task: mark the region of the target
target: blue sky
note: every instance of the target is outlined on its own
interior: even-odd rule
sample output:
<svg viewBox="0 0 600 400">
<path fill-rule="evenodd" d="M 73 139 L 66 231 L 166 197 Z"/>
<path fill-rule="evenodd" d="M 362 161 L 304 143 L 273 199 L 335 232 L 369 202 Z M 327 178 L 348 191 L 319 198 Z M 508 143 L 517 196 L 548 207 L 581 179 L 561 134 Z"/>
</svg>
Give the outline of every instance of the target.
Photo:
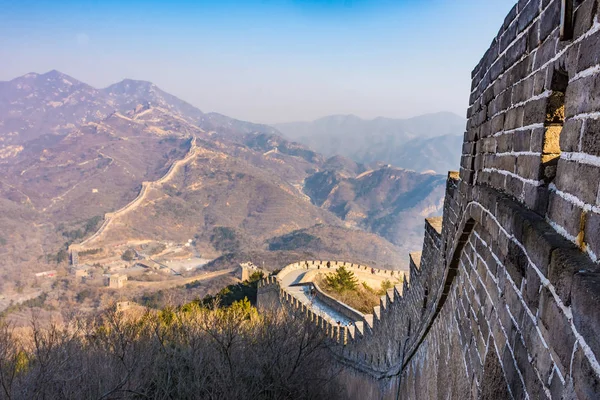
<svg viewBox="0 0 600 400">
<path fill-rule="evenodd" d="M 56 69 L 97 87 L 104 87 L 125 78 L 146 80 L 206 111 L 214 111 L 245 120 L 269 123 L 312 119 L 331 114 L 354 114 L 366 118 L 381 116 L 403 118 L 430 112 L 449 111 L 465 116 L 470 86 L 470 73 L 490 44 L 515 0 L 286 0 L 206 1 L 202 0 L 140 1 L 67 1 L 0 0 L 0 80 L 8 80 L 29 72 L 43 72 Z"/>
</svg>

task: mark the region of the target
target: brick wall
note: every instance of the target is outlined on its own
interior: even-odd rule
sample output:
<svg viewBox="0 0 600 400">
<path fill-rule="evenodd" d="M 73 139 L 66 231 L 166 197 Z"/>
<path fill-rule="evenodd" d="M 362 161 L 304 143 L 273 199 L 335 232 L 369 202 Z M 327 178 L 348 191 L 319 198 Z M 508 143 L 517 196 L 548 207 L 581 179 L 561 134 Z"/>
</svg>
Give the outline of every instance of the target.
<svg viewBox="0 0 600 400">
<path fill-rule="evenodd" d="M 597 0 L 575 1 L 573 39 L 560 40 L 561 1 L 521 0 L 511 10 L 492 45 L 473 72 L 473 83 L 459 179 L 454 187 L 449 183 L 444 211 L 443 244 L 447 277 L 456 266 L 455 278 L 446 281 L 448 294 L 413 356 L 402 370 L 402 398 L 490 398 L 490 388 L 514 398 L 600 398 L 600 276 L 597 253 L 600 237 L 600 162 L 598 121 L 600 117 L 600 31 Z"/>
<path fill-rule="evenodd" d="M 473 82 L 460 172 L 448 174 L 443 219 L 427 219 L 422 252 L 410 254 L 410 274 L 401 288 L 395 288 L 349 338 L 346 345 L 333 346 L 351 389 L 350 398 L 395 398 L 398 387 L 402 399 L 496 399 L 600 399 L 600 92 L 600 0 L 573 1 L 573 30 L 570 40 L 560 39 L 561 0 L 520 0 L 512 9 L 491 46 L 472 73 Z"/>
</svg>

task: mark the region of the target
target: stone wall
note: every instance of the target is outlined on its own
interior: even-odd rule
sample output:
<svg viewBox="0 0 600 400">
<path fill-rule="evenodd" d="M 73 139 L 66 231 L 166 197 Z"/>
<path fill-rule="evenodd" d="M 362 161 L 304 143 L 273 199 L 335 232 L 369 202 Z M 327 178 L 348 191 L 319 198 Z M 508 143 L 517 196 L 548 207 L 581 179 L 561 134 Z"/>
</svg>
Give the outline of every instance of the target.
<svg viewBox="0 0 600 400">
<path fill-rule="evenodd" d="M 560 39 L 561 1 L 532 0 L 518 2 L 511 11 L 490 48 L 473 72 L 473 83 L 459 179 L 455 185 L 449 184 L 444 212 L 443 234 L 444 262 L 448 278 L 446 282 L 447 297 L 437 306 L 439 311 L 402 373 L 402 398 L 458 398 L 498 398 L 501 392 L 512 398 L 600 398 L 600 276 L 596 249 L 599 245 L 600 229 L 599 217 L 600 151 L 597 124 L 600 113 L 600 27 L 597 0 L 574 1 L 574 28 L 571 40 Z"/>
<path fill-rule="evenodd" d="M 423 250 L 410 256 L 410 274 L 402 286 L 385 295 L 372 314 L 357 322 L 345 345 L 339 344 L 332 348 L 340 363 L 347 368 L 345 378 L 354 398 L 395 398 L 412 399 L 541 399 L 600 399 L 600 195 L 600 39 L 599 0 L 520 0 L 512 9 L 488 51 L 472 73 L 473 83 L 460 172 L 448 175 L 443 219 L 426 220 Z M 567 18 L 563 18 L 564 34 L 561 40 L 561 4 L 572 5 L 572 32 Z"/>
</svg>

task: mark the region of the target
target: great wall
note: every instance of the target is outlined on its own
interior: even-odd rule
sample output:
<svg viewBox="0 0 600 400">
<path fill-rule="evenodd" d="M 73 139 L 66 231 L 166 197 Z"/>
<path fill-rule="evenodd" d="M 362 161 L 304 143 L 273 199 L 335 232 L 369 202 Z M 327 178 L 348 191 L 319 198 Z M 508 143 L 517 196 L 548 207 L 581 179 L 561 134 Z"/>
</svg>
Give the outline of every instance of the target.
<svg viewBox="0 0 600 400">
<path fill-rule="evenodd" d="M 387 293 L 371 315 L 355 315 L 341 304 L 339 310 L 353 322 L 350 326 L 334 323 L 294 295 L 283 279 L 290 269 L 327 267 L 327 262 L 299 262 L 260 282 L 258 302 L 259 309 L 283 308 L 299 311 L 332 338 L 332 351 L 342 371 L 340 375 L 353 398 L 362 399 L 600 399 L 600 386 L 600 180 L 600 25 L 598 0 L 519 0 L 506 18 L 498 34 L 472 74 L 472 87 L 460 172 L 449 172 L 442 218 L 427 219 L 422 253 L 411 253 L 409 274 L 402 284 Z M 336 268 L 340 262 L 329 262 L 329 268 Z"/>
<path fill-rule="evenodd" d="M 162 177 L 155 181 L 150 182 L 146 181 L 142 182 L 142 186 L 136 198 L 124 206 L 119 210 L 105 214 L 103 223 L 95 233 L 80 243 L 71 245 L 69 251 L 73 254 L 90 248 L 90 244 L 96 241 L 104 232 L 116 219 L 137 208 L 144 200 L 150 188 L 158 187 L 167 182 L 178 172 L 181 167 L 186 164 L 197 155 L 196 137 L 192 137 L 189 150 L 183 158 L 172 163 L 167 171 Z"/>
</svg>

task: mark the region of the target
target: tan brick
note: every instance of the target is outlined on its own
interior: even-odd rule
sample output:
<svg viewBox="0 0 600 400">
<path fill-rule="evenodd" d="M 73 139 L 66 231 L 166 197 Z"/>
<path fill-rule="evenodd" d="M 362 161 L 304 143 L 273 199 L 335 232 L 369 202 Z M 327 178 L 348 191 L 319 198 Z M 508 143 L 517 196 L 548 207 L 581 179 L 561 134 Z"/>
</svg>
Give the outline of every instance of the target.
<svg viewBox="0 0 600 400">
<path fill-rule="evenodd" d="M 560 154 L 560 136 L 562 129 L 562 125 L 552 125 L 545 128 L 545 134 L 544 139 L 543 152 L 547 154 Z"/>
</svg>

